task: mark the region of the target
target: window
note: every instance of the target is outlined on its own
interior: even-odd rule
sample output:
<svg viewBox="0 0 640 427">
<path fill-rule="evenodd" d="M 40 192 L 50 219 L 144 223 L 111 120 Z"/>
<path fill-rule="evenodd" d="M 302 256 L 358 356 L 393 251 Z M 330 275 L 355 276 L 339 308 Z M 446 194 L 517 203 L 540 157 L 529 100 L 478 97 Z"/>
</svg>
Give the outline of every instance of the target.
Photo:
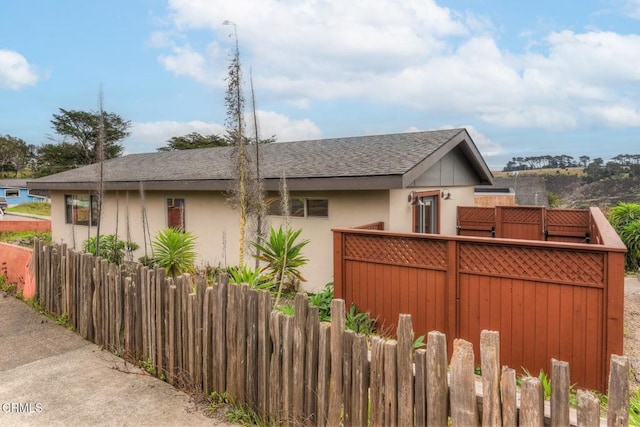
<svg viewBox="0 0 640 427">
<path fill-rule="evenodd" d="M 439 233 L 439 212 L 439 201 L 440 193 L 436 191 L 436 192 L 431 191 L 429 192 L 420 192 L 415 194 L 413 203 L 413 231 L 417 233 L 424 233 L 435 234 Z"/>
<path fill-rule="evenodd" d="M 307 217 L 324 218 L 328 218 L 328 199 L 315 199 L 295 198 L 291 198 L 289 202 L 290 204 L 290 210 L 289 215 L 292 217 L 297 217 L 302 218 Z M 274 216 L 282 216 L 281 203 L 281 198 L 270 198 L 267 202 L 267 214 Z"/>
<path fill-rule="evenodd" d="M 315 217 L 328 218 L 328 199 L 307 199 L 307 217 Z"/>
<path fill-rule="evenodd" d="M 6 189 L 5 192 L 5 197 L 9 198 L 14 197 L 19 197 L 19 189 Z"/>
<path fill-rule="evenodd" d="M 182 198 L 167 198 L 167 226 L 170 228 L 174 228 L 182 230 L 185 230 L 185 200 Z"/>
<path fill-rule="evenodd" d="M 97 198 L 92 195 L 85 194 L 83 195 L 65 195 L 65 222 L 68 224 L 94 226 L 98 224 L 99 219 Z"/>
</svg>

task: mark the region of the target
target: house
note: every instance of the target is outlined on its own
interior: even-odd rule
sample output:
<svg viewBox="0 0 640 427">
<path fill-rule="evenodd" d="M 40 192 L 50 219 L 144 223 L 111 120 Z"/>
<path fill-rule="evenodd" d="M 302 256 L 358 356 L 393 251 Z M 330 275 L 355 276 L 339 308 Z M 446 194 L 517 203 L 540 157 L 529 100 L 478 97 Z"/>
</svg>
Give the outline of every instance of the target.
<svg viewBox="0 0 640 427">
<path fill-rule="evenodd" d="M 8 205 L 12 206 L 24 203 L 33 202 L 39 202 L 46 201 L 46 196 L 42 194 L 31 193 L 27 188 L 27 181 L 22 179 L 0 179 L 0 197 L 4 197 L 7 201 Z"/>
<path fill-rule="evenodd" d="M 474 187 L 492 183 L 492 175 L 466 129 L 445 130 L 266 144 L 261 146 L 260 171 L 270 202 L 268 222 L 277 227 L 284 220 L 277 208 L 281 178 L 285 175 L 291 203 L 290 226 L 303 229 L 302 237 L 311 240 L 303 254 L 310 260 L 301 273 L 309 280 L 303 288 L 316 292 L 333 279 L 332 228 L 360 226 L 367 223 L 383 221 L 385 230 L 407 233 L 416 232 L 456 235 L 456 206 L 474 205 Z M 232 146 L 181 151 L 134 154 L 106 161 L 103 166 L 104 201 L 100 229 L 101 234 L 117 233 L 120 237 L 137 243 L 140 247 L 136 255 L 150 254 L 149 237 L 164 227 L 178 226 L 194 233 L 198 239 L 199 264 L 214 266 L 227 266 L 237 263 L 239 248 L 239 216 L 229 205 L 226 198 L 233 181 Z M 28 188 L 51 191 L 53 240 L 79 248 L 84 240 L 94 235 L 98 219 L 95 193 L 99 187 L 100 166 L 95 164 L 30 181 Z"/>
</svg>

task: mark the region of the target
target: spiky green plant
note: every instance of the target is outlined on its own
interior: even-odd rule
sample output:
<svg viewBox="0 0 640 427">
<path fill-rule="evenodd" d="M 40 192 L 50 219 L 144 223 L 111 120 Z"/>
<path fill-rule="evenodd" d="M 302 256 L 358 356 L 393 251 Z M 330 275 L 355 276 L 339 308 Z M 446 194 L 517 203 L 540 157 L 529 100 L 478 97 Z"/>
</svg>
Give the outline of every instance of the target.
<svg viewBox="0 0 640 427">
<path fill-rule="evenodd" d="M 309 243 L 308 239 L 297 241 L 302 231 L 301 229 L 294 230 L 280 227 L 277 230 L 271 226 L 269 240 L 260 239 L 261 241 L 251 243 L 258 252 L 257 258 L 266 265 L 261 270 L 267 272 L 275 281 L 278 285 L 278 293 L 276 299 L 276 306 L 279 301 L 282 292 L 285 287 L 293 288 L 298 281 L 306 281 L 299 271 L 299 267 L 304 265 L 309 261 L 301 253 L 302 249 Z"/>
<path fill-rule="evenodd" d="M 157 232 L 152 243 L 154 251 L 154 258 L 156 265 L 161 268 L 166 268 L 167 274 L 174 277 L 181 274 L 194 271 L 194 265 L 196 257 L 195 244 L 196 238 L 194 234 L 190 232 L 183 232 L 182 230 L 174 228 L 165 228 Z"/>
<path fill-rule="evenodd" d="M 229 282 L 237 284 L 246 284 L 253 289 L 271 289 L 275 284 L 271 278 L 263 274 L 260 270 L 245 266 L 243 268 L 234 266 L 227 269 L 229 276 Z"/>
</svg>

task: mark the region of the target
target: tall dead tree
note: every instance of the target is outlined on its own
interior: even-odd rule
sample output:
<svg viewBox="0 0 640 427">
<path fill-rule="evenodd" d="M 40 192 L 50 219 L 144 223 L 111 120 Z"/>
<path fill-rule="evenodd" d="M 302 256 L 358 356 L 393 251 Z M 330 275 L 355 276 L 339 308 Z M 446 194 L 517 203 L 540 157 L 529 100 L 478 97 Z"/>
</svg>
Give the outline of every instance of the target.
<svg viewBox="0 0 640 427">
<path fill-rule="evenodd" d="M 96 251 L 95 255 L 100 256 L 100 231 L 102 214 L 102 210 L 104 194 L 104 171 L 105 149 L 105 128 L 103 102 L 103 93 L 102 88 L 100 88 L 98 106 L 98 112 L 99 116 L 98 125 L 98 129 L 96 153 L 99 164 L 99 173 L 97 197 L 97 213 L 98 211 L 96 229 Z M 89 218 L 91 223 L 92 211 L 91 200 L 90 199 Z"/>
<path fill-rule="evenodd" d="M 257 115 L 257 111 L 252 74 L 250 69 L 250 78 L 251 98 L 253 118 L 255 154 L 254 162 L 255 166 L 255 172 L 254 181 L 251 186 L 251 204 L 254 222 L 255 226 L 253 240 L 259 241 L 265 236 L 266 220 L 266 211 L 265 192 L 263 182 L 260 173 L 260 147 L 261 143 L 259 135 L 259 127 Z M 260 253 L 258 249 L 256 249 L 255 269 L 259 268 L 259 261 L 258 257 Z"/>
</svg>

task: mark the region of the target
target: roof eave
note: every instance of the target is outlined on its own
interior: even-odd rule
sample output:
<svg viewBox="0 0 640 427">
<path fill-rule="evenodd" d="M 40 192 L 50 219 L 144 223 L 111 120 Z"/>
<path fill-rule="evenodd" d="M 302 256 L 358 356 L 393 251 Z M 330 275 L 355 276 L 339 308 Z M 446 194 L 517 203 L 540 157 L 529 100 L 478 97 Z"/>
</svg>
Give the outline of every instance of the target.
<svg viewBox="0 0 640 427">
<path fill-rule="evenodd" d="M 479 151 L 472 140 L 466 129 L 461 129 L 458 133 L 403 175 L 402 184 L 402 188 L 406 188 L 444 157 L 452 150 L 459 145 L 463 152 L 475 170 L 480 180 L 479 184 L 488 185 L 493 185 L 493 176 L 490 170 Z"/>
<path fill-rule="evenodd" d="M 384 190 L 402 188 L 402 175 L 382 175 L 380 176 L 331 177 L 303 178 L 287 178 L 287 186 L 290 191 L 321 191 L 344 190 Z M 145 191 L 156 191 L 160 190 L 177 191 L 228 191 L 232 185 L 233 180 L 172 180 L 170 181 L 113 181 L 105 182 L 103 188 L 107 191 L 139 191 L 142 185 Z M 97 191 L 98 183 L 94 181 L 90 182 L 28 182 L 26 187 L 30 190 L 69 191 Z M 270 178 L 264 180 L 264 186 L 266 191 L 279 191 L 281 179 Z"/>
</svg>

